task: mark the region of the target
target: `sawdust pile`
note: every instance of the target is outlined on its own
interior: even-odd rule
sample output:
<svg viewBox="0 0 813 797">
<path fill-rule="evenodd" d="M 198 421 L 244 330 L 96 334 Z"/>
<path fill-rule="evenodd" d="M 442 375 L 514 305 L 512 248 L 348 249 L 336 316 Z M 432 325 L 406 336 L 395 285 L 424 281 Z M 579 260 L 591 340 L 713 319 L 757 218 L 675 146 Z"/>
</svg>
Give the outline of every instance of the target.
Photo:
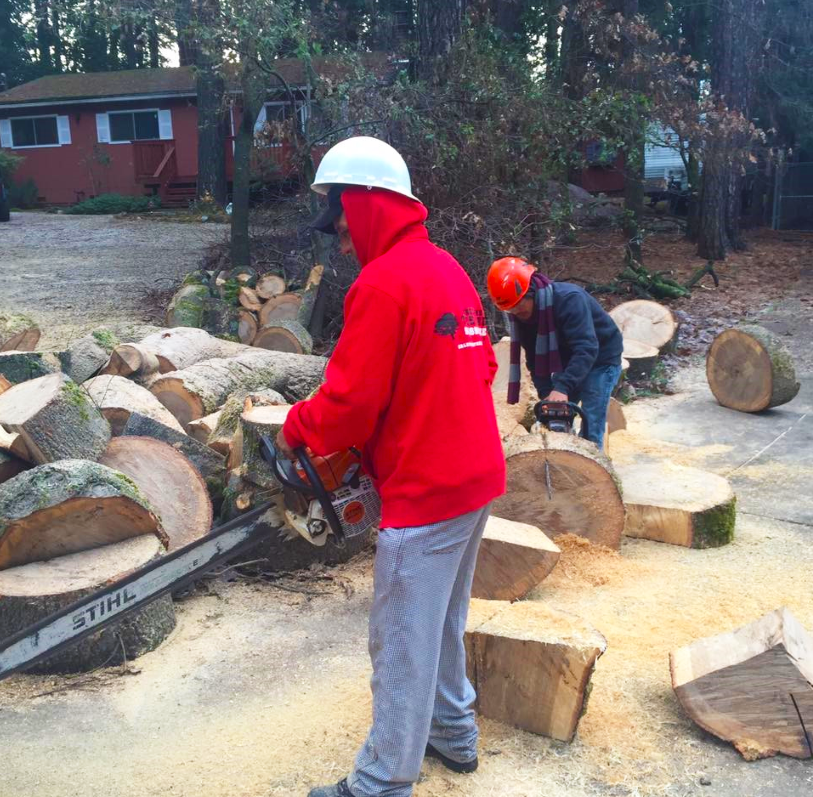
<svg viewBox="0 0 813 797">
<path fill-rule="evenodd" d="M 624 465 L 634 464 L 644 458 L 655 458 L 668 461 L 674 464 L 686 466 L 698 466 L 731 450 L 730 446 L 718 444 L 690 447 L 653 439 L 643 424 L 639 422 L 631 425 L 626 429 L 617 431 L 611 435 L 609 445 L 609 455 L 614 463 Z"/>
<path fill-rule="evenodd" d="M 556 567 L 549 578 L 548 586 L 561 582 L 597 587 L 629 577 L 631 568 L 630 563 L 622 558 L 619 552 L 604 546 L 591 544 L 586 538 L 573 534 L 564 534 L 556 537 L 554 541 L 561 551 L 561 555 Z"/>
</svg>

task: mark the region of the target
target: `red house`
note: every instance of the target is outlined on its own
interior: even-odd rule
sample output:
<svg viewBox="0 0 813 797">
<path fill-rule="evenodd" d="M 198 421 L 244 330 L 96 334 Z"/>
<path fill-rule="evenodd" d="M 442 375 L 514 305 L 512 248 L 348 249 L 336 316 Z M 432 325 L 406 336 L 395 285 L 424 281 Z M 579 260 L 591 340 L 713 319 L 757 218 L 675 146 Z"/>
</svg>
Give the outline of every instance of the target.
<svg viewBox="0 0 813 797">
<path fill-rule="evenodd" d="M 195 196 L 197 177 L 197 115 L 195 81 L 191 67 L 182 67 L 81 74 L 49 75 L 0 93 L 0 146 L 25 157 L 14 176 L 17 182 L 34 179 L 40 203 L 67 205 L 105 193 L 132 195 L 159 195 L 165 205 L 184 205 Z M 258 132 L 267 123 L 289 120 L 295 111 L 301 124 L 310 112 L 310 92 L 303 61 L 283 58 L 274 65 L 294 93 L 295 109 L 277 81 L 270 78 L 267 99 L 255 125 Z M 293 170 L 290 144 L 267 138 L 257 153 L 267 179 L 286 179 Z M 347 75 L 348 66 L 329 59 L 313 59 L 316 73 L 336 79 Z M 241 118 L 239 89 L 231 86 L 227 121 L 233 133 Z M 369 54 L 363 64 L 381 77 L 390 70 L 384 54 Z M 231 180 L 233 143 L 230 137 L 226 144 L 227 179 Z"/>
</svg>

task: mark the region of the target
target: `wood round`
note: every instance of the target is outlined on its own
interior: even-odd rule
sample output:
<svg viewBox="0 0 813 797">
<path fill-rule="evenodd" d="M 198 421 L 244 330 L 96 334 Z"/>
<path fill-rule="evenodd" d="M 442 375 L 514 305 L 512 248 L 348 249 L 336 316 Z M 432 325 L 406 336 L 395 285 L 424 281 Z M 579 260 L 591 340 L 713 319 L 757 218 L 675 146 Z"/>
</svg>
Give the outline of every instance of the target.
<svg viewBox="0 0 813 797">
<path fill-rule="evenodd" d="M 765 409 L 769 406 L 773 392 L 773 386 L 771 358 L 765 347 L 753 337 L 737 329 L 731 329 L 723 332 L 714 340 L 707 355 L 706 370 L 709 385 L 717 401 L 723 406 L 743 412 L 757 412 Z"/>
<path fill-rule="evenodd" d="M 259 312 L 259 317 L 260 325 L 264 326 L 272 321 L 296 319 L 302 302 L 302 297 L 295 294 L 283 294 L 267 301 L 262 307 Z"/>
<path fill-rule="evenodd" d="M 252 344 L 257 333 L 259 327 L 257 319 L 254 313 L 241 308 L 238 312 L 238 337 L 241 343 L 248 345 Z"/>
<path fill-rule="evenodd" d="M 647 300 L 633 300 L 617 306 L 610 313 L 625 339 L 630 338 L 655 347 L 659 350 L 673 341 L 677 332 L 678 325 L 671 311 L 666 307 L 656 302 Z"/>
<path fill-rule="evenodd" d="M 132 480 L 156 511 L 169 538 L 168 550 L 172 551 L 207 534 L 212 527 L 212 506 L 205 483 L 197 470 L 185 456 L 166 443 L 147 437 L 127 436 L 112 439 L 108 447 L 100 459 L 100 463 L 124 474 Z"/>
<path fill-rule="evenodd" d="M 551 540 L 562 534 L 575 534 L 586 538 L 593 543 L 617 549 L 623 532 L 625 513 L 619 488 L 613 474 L 611 462 L 591 443 L 569 434 L 544 433 L 510 438 L 505 444 L 507 471 L 507 493 L 494 502 L 492 509 L 493 515 L 539 527 Z"/>
<path fill-rule="evenodd" d="M 269 299 L 284 293 L 286 288 L 285 280 L 279 275 L 269 273 L 261 276 L 258 280 L 255 289 L 259 297 L 263 299 Z"/>
</svg>

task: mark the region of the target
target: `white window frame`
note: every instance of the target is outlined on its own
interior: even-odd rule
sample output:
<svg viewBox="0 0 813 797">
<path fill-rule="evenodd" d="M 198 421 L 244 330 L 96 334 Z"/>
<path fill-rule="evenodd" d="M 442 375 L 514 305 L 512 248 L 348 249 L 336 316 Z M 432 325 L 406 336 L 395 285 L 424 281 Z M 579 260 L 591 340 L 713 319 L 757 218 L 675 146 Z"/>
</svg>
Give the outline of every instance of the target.
<svg viewBox="0 0 813 797">
<path fill-rule="evenodd" d="M 294 100 L 295 112 L 299 117 L 300 131 L 304 131 L 307 120 L 310 114 L 310 101 L 306 98 Z M 290 100 L 279 101 L 281 100 L 273 100 L 264 102 L 261 114 L 263 125 L 268 121 L 268 108 L 274 106 L 291 106 Z M 284 145 L 280 142 L 273 142 L 269 141 L 266 145 L 268 147 L 280 147 Z"/>
<path fill-rule="evenodd" d="M 67 146 L 66 144 L 59 143 L 59 127 L 58 114 L 43 114 L 41 115 L 8 117 L 10 134 L 12 143 L 11 149 L 28 149 L 51 148 Z M 53 144 L 15 145 L 14 142 L 12 121 L 19 121 L 40 119 L 43 118 L 51 118 L 55 121 L 57 137 L 57 143 Z"/>
<path fill-rule="evenodd" d="M 144 141 L 156 141 L 167 140 L 160 137 L 161 124 L 160 123 L 160 114 L 162 109 L 156 108 L 139 108 L 135 109 L 117 110 L 105 112 L 108 122 L 108 134 L 111 139 L 107 142 L 99 142 L 114 145 L 138 143 Z M 110 114 L 124 114 L 147 113 L 149 112 L 156 112 L 158 119 L 158 125 L 159 137 L 152 139 L 137 139 L 116 141 L 112 140 L 112 136 L 110 132 Z"/>
</svg>

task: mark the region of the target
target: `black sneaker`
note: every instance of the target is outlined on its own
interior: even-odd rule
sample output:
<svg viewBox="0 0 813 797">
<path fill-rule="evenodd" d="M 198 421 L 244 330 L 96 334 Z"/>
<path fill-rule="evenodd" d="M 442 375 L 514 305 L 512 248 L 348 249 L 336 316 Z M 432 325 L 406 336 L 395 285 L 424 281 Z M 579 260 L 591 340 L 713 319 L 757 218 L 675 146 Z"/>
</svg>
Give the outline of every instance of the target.
<svg viewBox="0 0 813 797">
<path fill-rule="evenodd" d="M 433 758 L 441 762 L 445 767 L 458 774 L 470 774 L 477 770 L 479 761 L 477 757 L 467 762 L 459 762 L 444 755 L 430 744 L 426 746 L 425 757 Z M 321 795 L 316 795 L 316 797 L 321 797 Z"/>
<path fill-rule="evenodd" d="M 354 797 L 347 785 L 346 777 L 334 785 L 320 787 L 313 789 L 309 792 L 308 797 Z"/>
</svg>

